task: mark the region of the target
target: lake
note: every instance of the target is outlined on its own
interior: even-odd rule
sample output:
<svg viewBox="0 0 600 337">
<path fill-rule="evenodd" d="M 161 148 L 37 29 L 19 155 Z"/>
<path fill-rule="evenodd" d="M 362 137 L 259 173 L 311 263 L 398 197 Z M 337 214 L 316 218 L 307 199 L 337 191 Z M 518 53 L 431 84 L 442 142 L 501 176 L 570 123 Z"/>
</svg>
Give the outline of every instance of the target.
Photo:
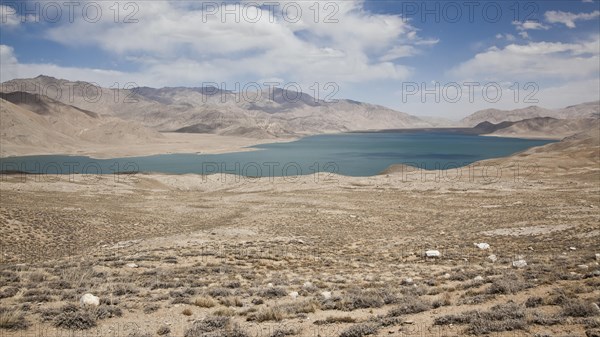
<svg viewBox="0 0 600 337">
<path fill-rule="evenodd" d="M 404 164 L 421 167 L 429 170 L 462 167 L 481 160 L 507 156 L 535 146 L 543 145 L 554 141 L 492 137 L 434 132 L 423 132 L 403 133 L 352 133 L 319 135 L 307 137 L 292 142 L 256 145 L 257 151 L 242 152 L 222 154 L 174 154 L 108 159 L 97 159 L 81 156 L 49 155 L 0 158 L 0 167 L 3 172 L 12 171 L 52 174 L 82 173 L 93 174 L 112 174 L 116 172 L 154 172 L 180 174 L 188 173 L 211 174 L 224 172 L 252 177 L 290 176 L 311 174 L 317 172 L 333 172 L 349 176 L 371 176 L 380 173 L 393 164 Z"/>
</svg>

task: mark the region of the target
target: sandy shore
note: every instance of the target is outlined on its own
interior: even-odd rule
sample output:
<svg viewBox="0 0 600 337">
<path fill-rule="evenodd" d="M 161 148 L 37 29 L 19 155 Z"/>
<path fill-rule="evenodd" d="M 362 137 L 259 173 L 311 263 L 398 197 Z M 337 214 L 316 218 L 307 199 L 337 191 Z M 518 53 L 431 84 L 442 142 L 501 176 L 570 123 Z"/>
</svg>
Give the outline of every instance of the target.
<svg viewBox="0 0 600 337">
<path fill-rule="evenodd" d="M 119 144 L 85 143 L 66 145 L 59 148 L 41 148 L 37 146 L 21 146 L 17 145 L 1 146 L 0 157 L 39 155 L 54 155 L 58 154 L 86 156 L 99 159 L 126 157 L 148 156 L 152 155 L 182 153 L 197 153 L 210 154 L 249 151 L 255 150 L 250 146 L 261 144 L 279 142 L 288 142 L 296 140 L 295 138 L 258 139 L 233 136 L 226 136 L 210 134 L 175 133 L 162 133 L 163 138 L 155 139 L 150 143 Z"/>
</svg>

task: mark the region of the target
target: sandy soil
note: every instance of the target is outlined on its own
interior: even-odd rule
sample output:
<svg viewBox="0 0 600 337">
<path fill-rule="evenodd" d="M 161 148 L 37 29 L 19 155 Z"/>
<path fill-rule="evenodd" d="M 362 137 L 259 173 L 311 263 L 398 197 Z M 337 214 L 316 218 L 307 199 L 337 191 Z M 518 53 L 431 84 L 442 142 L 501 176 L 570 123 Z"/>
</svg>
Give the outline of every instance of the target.
<svg viewBox="0 0 600 337">
<path fill-rule="evenodd" d="M 600 281 L 598 224 L 600 219 L 600 147 L 597 140 L 579 139 L 572 142 L 552 144 L 510 157 L 478 163 L 461 171 L 408 171 L 388 170 L 388 174 L 366 178 L 320 175 L 280 178 L 245 179 L 229 175 L 162 175 L 54 177 L 16 175 L 2 176 L 0 212 L 2 259 L 0 270 L 0 325 L 6 327 L 9 322 L 28 322 L 1 330 L 7 337 L 42 330 L 47 332 L 129 336 L 371 336 L 584 336 L 600 329 Z M 79 306 L 79 297 L 88 292 L 100 297 L 100 307 Z M 425 258 L 426 250 L 439 250 L 440 257 Z M 515 269 L 512 262 L 525 259 L 527 266 Z M 485 250 L 473 246 L 483 241 L 491 246 Z M 484 173 L 501 170 L 506 174 Z"/>
<path fill-rule="evenodd" d="M 52 149 L 41 149 L 35 146 L 27 146 L 11 145 L 2 149 L 2 155 L 6 157 L 11 156 L 45 155 L 50 154 L 82 155 L 99 159 L 125 157 L 145 156 L 161 154 L 184 153 L 204 153 L 208 154 L 249 151 L 255 150 L 251 146 L 265 143 L 286 142 L 296 140 L 292 138 L 257 139 L 244 137 L 207 134 L 179 133 L 160 133 L 164 138 L 158 138 L 147 144 L 113 144 L 91 143 L 67 145 Z"/>
</svg>

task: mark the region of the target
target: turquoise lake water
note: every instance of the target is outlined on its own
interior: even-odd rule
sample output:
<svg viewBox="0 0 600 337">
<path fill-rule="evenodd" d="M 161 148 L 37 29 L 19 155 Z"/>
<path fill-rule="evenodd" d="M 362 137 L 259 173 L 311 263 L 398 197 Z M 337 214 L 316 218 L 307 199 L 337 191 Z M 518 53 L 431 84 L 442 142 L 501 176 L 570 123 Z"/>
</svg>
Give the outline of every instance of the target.
<svg viewBox="0 0 600 337">
<path fill-rule="evenodd" d="M 155 172 L 179 174 L 189 173 L 210 174 L 225 172 L 251 177 L 290 176 L 310 174 L 317 172 L 333 172 L 349 176 L 370 176 L 378 174 L 393 164 L 404 164 L 421 167 L 430 170 L 465 166 L 480 160 L 507 156 L 531 147 L 543 145 L 553 141 L 490 137 L 434 132 L 403 133 L 352 133 L 310 136 L 293 142 L 256 145 L 257 151 L 222 154 L 175 154 L 109 159 L 94 159 L 89 157 L 56 155 L 40 156 L 10 157 L 0 159 L 0 167 L 2 171 L 22 171 L 32 173 L 61 174 L 76 173 L 99 174 L 112 174 L 116 172 Z"/>
</svg>

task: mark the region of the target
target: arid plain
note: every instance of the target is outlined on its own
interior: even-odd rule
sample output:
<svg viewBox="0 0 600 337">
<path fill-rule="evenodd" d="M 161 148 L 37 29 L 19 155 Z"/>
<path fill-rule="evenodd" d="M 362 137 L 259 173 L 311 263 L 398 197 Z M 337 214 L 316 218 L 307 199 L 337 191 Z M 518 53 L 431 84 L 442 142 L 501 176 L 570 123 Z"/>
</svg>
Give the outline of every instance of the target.
<svg viewBox="0 0 600 337">
<path fill-rule="evenodd" d="M 353 178 L 323 173 L 299 177 L 250 179 L 227 175 L 167 175 L 155 174 L 84 176 L 3 175 L 1 187 L 2 269 L 0 320 L 6 336 L 35 335 L 166 336 L 462 336 L 468 334 L 502 336 L 598 336 L 600 290 L 600 230 L 599 133 L 594 131 L 508 157 L 481 162 L 458 170 L 421 172 L 407 167 L 392 167 L 384 174 L 368 178 Z M 100 306 L 79 306 L 80 297 L 88 292 L 99 298 Z M 437 250 L 440 256 L 426 257 L 429 250 Z"/>
</svg>

